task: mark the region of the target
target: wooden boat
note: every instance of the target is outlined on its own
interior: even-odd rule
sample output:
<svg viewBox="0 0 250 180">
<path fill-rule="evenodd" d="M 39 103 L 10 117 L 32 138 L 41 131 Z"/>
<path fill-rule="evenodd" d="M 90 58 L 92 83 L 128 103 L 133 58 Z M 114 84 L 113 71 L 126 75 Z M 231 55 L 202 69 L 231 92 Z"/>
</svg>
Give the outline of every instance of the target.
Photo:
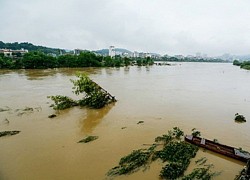
<svg viewBox="0 0 250 180">
<path fill-rule="evenodd" d="M 229 146 L 218 143 L 217 143 L 213 141 L 198 137 L 195 137 L 191 135 L 186 135 L 185 138 L 186 141 L 196 145 L 212 151 L 226 156 L 229 157 L 245 162 L 247 162 L 250 158 L 250 153 L 242 150 L 241 149 Z"/>
</svg>

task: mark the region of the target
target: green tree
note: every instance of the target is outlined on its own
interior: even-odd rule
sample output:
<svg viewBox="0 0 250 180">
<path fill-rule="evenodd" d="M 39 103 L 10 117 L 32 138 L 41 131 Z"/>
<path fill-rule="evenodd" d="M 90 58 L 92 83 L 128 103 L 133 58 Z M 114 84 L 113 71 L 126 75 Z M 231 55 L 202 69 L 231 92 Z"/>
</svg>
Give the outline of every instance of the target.
<svg viewBox="0 0 250 180">
<path fill-rule="evenodd" d="M 240 66 L 242 63 L 240 61 L 236 60 L 234 60 L 233 63 L 233 65 Z"/>
</svg>

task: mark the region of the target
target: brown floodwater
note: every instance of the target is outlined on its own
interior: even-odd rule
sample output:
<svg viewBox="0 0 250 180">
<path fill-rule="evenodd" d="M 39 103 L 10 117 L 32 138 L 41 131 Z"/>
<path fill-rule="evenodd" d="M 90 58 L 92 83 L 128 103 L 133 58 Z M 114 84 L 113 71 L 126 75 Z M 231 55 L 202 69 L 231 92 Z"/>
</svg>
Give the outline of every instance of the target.
<svg viewBox="0 0 250 180">
<path fill-rule="evenodd" d="M 13 136 L 0 138 L 0 179 L 7 180 L 46 179 L 82 179 L 91 180 L 108 179 L 106 175 L 107 171 L 118 164 L 120 158 L 135 149 L 144 148 L 143 144 L 153 143 L 155 137 L 164 134 L 175 126 L 179 127 L 189 134 L 194 127 L 200 130 L 203 136 L 209 139 L 217 139 L 222 143 L 250 151 L 250 92 L 250 71 L 243 70 L 231 64 L 201 63 L 173 63 L 173 66 L 132 67 L 126 68 L 102 68 L 39 70 L 0 70 L 0 107 L 9 111 L 0 112 L 0 131 L 13 130 L 21 130 L 20 134 Z M 59 112 L 56 118 L 49 119 L 48 115 L 55 113 L 53 109 L 49 107 L 52 102 L 46 97 L 50 95 L 66 95 L 76 98 L 73 94 L 70 79 L 74 79 L 75 71 L 86 72 L 94 80 L 118 99 L 116 103 L 99 110 L 90 109 L 77 107 Z M 195 159 L 206 156 L 209 163 L 214 164 L 214 170 L 223 172 L 214 179 L 234 179 L 235 175 L 244 167 L 243 163 L 209 152 L 200 150 Z M 117 177 L 116 179 L 159 179 L 159 175 L 162 165 L 159 160 L 152 164 L 150 169 L 144 172 L 140 171 L 130 175 Z M 88 135 L 100 136 L 97 140 L 87 144 L 76 143 Z M 239 124 L 234 122 L 234 116 L 237 112 L 244 115 L 248 119 L 246 123 Z M 22 111 L 27 107 L 33 107 L 34 111 Z M 190 172 L 194 165 L 194 159 L 187 171 Z M 138 121 L 145 121 L 141 124 L 137 124 Z"/>
</svg>

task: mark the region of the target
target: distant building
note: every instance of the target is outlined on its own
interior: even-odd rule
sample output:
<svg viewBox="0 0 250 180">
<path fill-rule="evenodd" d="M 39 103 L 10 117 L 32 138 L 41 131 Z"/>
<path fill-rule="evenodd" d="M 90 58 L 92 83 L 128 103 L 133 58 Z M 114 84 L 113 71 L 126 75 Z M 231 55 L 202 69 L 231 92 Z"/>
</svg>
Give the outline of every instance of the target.
<svg viewBox="0 0 250 180">
<path fill-rule="evenodd" d="M 122 52 L 122 57 L 127 57 L 128 58 L 132 56 L 128 53 L 126 52 L 125 52 L 123 54 Z"/>
<path fill-rule="evenodd" d="M 114 46 L 110 46 L 109 49 L 109 55 L 112 59 L 116 54 L 115 51 L 115 47 Z"/>
<path fill-rule="evenodd" d="M 172 56 L 170 56 L 167 54 L 166 54 L 162 57 L 170 58 Z"/>
<path fill-rule="evenodd" d="M 182 55 L 175 55 L 174 57 L 178 59 L 183 59 L 186 58 Z"/>
<path fill-rule="evenodd" d="M 134 51 L 132 55 L 132 57 L 136 58 L 139 57 L 139 53 L 136 51 Z"/>
<path fill-rule="evenodd" d="M 80 55 L 80 53 L 85 51 L 86 50 L 78 49 L 74 49 L 74 55 Z"/>
<path fill-rule="evenodd" d="M 0 49 L 0 54 L 4 54 L 4 56 L 9 57 L 15 57 L 22 56 L 26 53 L 28 53 L 28 50 L 23 49 L 19 50 L 4 49 Z"/>
<path fill-rule="evenodd" d="M 206 54 L 204 54 L 201 56 L 205 59 L 209 56 Z"/>
<path fill-rule="evenodd" d="M 194 58 L 194 56 L 192 55 L 188 55 L 185 57 L 190 58 Z"/>
<path fill-rule="evenodd" d="M 201 53 L 199 52 L 196 53 L 196 58 L 202 58 Z"/>
</svg>

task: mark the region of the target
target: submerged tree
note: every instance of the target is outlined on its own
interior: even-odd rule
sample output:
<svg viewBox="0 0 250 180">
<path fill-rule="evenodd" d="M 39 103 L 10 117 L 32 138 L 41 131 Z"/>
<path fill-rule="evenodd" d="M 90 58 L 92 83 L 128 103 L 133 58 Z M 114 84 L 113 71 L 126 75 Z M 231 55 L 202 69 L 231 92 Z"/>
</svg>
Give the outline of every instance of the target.
<svg viewBox="0 0 250 180">
<path fill-rule="evenodd" d="M 116 101 L 115 97 L 110 94 L 96 83 L 90 79 L 87 75 L 78 73 L 76 76 L 79 78 L 75 80 L 71 80 L 74 86 L 73 85 L 74 94 L 78 95 L 83 94 L 83 98 L 79 100 L 73 100 L 73 99 L 66 96 L 56 95 L 58 96 L 49 96 L 47 97 L 51 99 L 56 103 L 52 105 L 54 109 L 59 110 L 66 109 L 75 106 L 89 106 L 87 107 L 98 109 L 103 107 L 108 104 Z"/>
<path fill-rule="evenodd" d="M 90 79 L 87 75 L 81 74 L 77 74 L 77 77 L 80 79 L 75 80 L 71 80 L 71 81 L 74 85 L 73 90 L 74 88 L 74 93 L 77 95 L 84 93 L 85 95 L 86 96 L 82 99 L 78 101 L 79 105 L 81 106 L 85 106 L 85 105 L 92 108 L 96 108 L 96 109 L 104 107 L 105 105 L 116 101 L 115 97 L 110 94 L 96 83 Z"/>
</svg>

